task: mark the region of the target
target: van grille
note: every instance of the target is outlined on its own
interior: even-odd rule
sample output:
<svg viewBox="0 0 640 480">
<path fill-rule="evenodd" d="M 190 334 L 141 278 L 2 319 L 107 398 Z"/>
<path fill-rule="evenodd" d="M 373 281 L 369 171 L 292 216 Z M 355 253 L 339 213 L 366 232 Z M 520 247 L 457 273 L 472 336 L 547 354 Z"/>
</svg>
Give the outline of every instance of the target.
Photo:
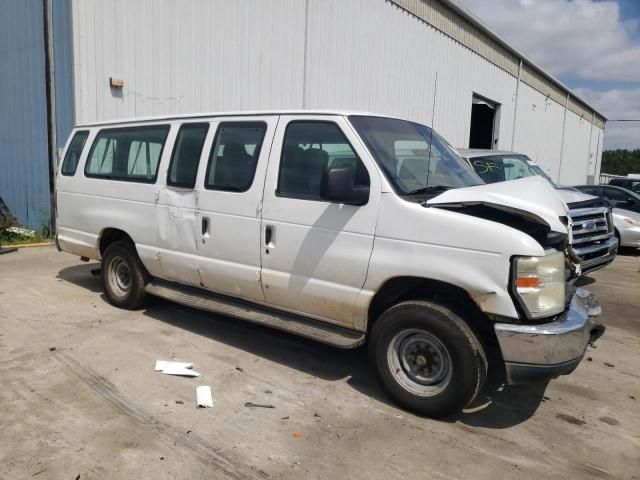
<svg viewBox="0 0 640 480">
<path fill-rule="evenodd" d="M 603 266 L 614 258 L 617 245 L 615 241 L 610 209 L 606 207 L 597 207 L 595 208 L 583 208 L 571 209 L 569 213 L 573 224 L 571 243 L 573 249 L 580 258 L 582 271 L 586 272 L 599 266 Z"/>
</svg>

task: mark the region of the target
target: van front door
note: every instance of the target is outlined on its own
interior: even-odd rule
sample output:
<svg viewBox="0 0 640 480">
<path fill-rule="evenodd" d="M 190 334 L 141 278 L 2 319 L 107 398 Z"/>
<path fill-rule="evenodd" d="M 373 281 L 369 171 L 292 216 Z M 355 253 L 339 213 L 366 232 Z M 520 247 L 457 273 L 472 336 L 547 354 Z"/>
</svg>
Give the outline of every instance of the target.
<svg viewBox="0 0 640 480">
<path fill-rule="evenodd" d="M 360 319 L 356 318 L 356 300 L 364 284 L 373 243 L 380 196 L 380 180 L 371 159 L 345 118 L 336 116 L 281 116 L 279 121 L 265 184 L 261 243 L 263 288 L 267 302 L 277 307 L 352 328 Z M 367 205 L 358 206 L 335 203 L 322 199 L 320 195 L 322 176 L 328 167 L 352 168 L 356 185 L 371 185 Z"/>
<path fill-rule="evenodd" d="M 265 302 L 260 282 L 260 208 L 268 159 L 278 116 L 253 116 L 244 118 L 228 117 L 211 125 L 216 131 L 208 156 L 204 182 L 199 182 L 199 222 L 198 226 L 200 274 L 204 287 L 215 292 L 254 301 Z"/>
<path fill-rule="evenodd" d="M 158 241 L 160 266 L 165 277 L 178 282 L 199 286 L 201 282 L 198 270 L 199 264 L 198 254 L 199 232 L 197 205 L 196 179 L 201 157 L 207 157 L 202 153 L 209 128 L 209 123 L 185 123 L 180 126 L 176 136 L 166 177 L 166 186 L 161 186 L 158 193 Z"/>
</svg>

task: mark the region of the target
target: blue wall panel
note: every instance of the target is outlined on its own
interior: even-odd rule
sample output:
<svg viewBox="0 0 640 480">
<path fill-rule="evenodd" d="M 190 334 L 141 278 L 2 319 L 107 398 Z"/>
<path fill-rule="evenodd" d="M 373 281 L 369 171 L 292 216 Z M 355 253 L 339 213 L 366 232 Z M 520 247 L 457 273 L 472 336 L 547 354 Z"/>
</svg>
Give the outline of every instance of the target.
<svg viewBox="0 0 640 480">
<path fill-rule="evenodd" d="M 0 0 L 0 87 L 3 91 L 0 95 L 0 193 L 14 215 L 23 223 L 32 228 L 38 228 L 49 223 L 50 205 L 47 141 L 43 13 L 43 0 Z"/>
<path fill-rule="evenodd" d="M 55 102 L 56 124 L 56 137 L 58 149 L 62 149 L 75 123 L 74 106 L 73 73 L 72 28 L 71 6 L 69 0 L 52 0 L 52 20 L 54 69 L 55 77 Z"/>
</svg>

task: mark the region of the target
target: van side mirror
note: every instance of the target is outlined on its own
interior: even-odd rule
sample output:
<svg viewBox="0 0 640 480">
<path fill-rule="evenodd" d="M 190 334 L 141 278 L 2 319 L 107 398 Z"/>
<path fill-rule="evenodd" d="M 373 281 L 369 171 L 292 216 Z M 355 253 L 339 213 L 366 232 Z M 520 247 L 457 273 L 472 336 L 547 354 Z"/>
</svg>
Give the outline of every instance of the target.
<svg viewBox="0 0 640 480">
<path fill-rule="evenodd" d="M 321 198 L 334 202 L 355 205 L 365 205 L 368 201 L 370 188 L 368 186 L 360 185 L 355 185 L 355 169 L 347 167 L 326 168 L 323 176 L 321 186 Z"/>
</svg>

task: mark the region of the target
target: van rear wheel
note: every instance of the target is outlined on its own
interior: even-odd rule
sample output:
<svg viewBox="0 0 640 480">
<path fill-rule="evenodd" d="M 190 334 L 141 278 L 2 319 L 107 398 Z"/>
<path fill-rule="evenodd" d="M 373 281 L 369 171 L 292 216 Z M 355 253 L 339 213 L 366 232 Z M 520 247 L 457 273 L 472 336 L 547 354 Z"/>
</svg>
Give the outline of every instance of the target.
<svg viewBox="0 0 640 480">
<path fill-rule="evenodd" d="M 110 303 L 120 308 L 135 309 L 143 305 L 146 295 L 145 286 L 147 282 L 148 274 L 137 255 L 133 246 L 126 242 L 118 241 L 107 246 L 102 259 L 102 278 L 104 291 Z"/>
<path fill-rule="evenodd" d="M 486 355 L 480 342 L 467 323 L 449 308 L 427 301 L 413 300 L 400 303 L 390 308 L 379 317 L 373 327 L 369 343 L 369 359 L 384 390 L 394 401 L 404 408 L 422 415 L 437 418 L 445 417 L 461 410 L 477 396 L 486 379 L 487 365 Z"/>
</svg>

